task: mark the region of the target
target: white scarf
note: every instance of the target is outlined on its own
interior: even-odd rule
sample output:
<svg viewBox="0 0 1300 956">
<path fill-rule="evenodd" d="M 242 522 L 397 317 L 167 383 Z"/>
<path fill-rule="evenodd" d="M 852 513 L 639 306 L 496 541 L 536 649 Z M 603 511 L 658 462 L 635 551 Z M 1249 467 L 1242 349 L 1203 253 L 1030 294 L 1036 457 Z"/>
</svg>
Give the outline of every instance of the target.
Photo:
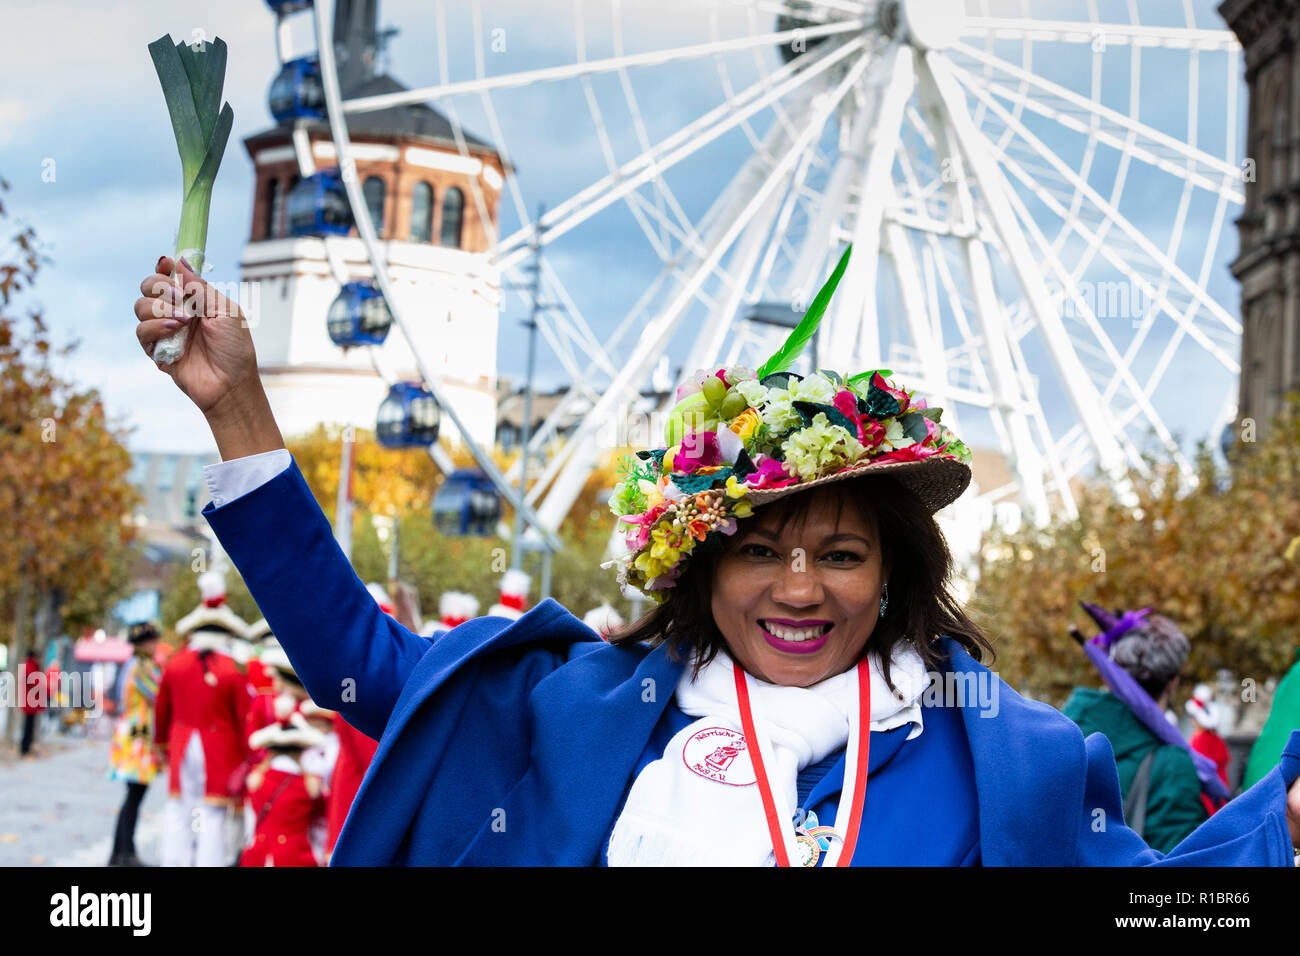
<svg viewBox="0 0 1300 956">
<path fill-rule="evenodd" d="M 701 718 L 678 732 L 668 744 L 662 757 L 646 766 L 636 778 L 610 838 L 609 865 L 692 866 L 773 866 L 775 855 L 739 714 L 732 659 L 722 650 L 692 681 L 689 668 L 676 688 L 676 704 L 685 714 Z M 856 740 L 858 701 L 856 667 L 809 687 L 781 686 L 748 677 L 751 707 L 764 763 L 779 813 L 791 820 L 797 802 L 797 773 Z M 878 732 L 913 723 L 908 740 L 922 732 L 921 696 L 927 682 L 923 662 L 911 644 L 899 644 L 891 661 L 891 677 L 902 699 L 886 685 L 876 655 L 869 655 L 871 684 L 871 730 Z"/>
</svg>

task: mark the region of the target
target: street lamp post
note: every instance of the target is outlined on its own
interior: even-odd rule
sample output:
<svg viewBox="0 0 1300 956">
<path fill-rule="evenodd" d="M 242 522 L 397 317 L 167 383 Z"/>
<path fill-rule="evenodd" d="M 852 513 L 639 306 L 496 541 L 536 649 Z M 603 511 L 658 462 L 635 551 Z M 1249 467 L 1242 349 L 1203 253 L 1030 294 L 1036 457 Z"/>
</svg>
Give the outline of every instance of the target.
<svg viewBox="0 0 1300 956">
<path fill-rule="evenodd" d="M 538 314 L 540 310 L 541 256 L 541 236 L 540 225 L 534 230 L 531 242 L 532 257 L 526 269 L 530 274 L 531 309 L 528 318 L 522 323 L 528 330 L 528 352 L 523 414 L 521 430 L 521 464 L 519 480 L 519 494 L 522 502 L 526 493 L 531 426 L 533 381 L 535 362 L 535 344 Z M 522 509 L 515 509 L 512 555 L 512 568 L 522 569 L 522 541 L 524 526 Z M 542 595 L 547 596 L 549 589 L 549 561 L 544 558 L 544 577 Z M 540 224 L 546 207 L 542 204 L 539 208 L 536 222 Z M 546 553 L 549 558 L 549 548 Z"/>
</svg>

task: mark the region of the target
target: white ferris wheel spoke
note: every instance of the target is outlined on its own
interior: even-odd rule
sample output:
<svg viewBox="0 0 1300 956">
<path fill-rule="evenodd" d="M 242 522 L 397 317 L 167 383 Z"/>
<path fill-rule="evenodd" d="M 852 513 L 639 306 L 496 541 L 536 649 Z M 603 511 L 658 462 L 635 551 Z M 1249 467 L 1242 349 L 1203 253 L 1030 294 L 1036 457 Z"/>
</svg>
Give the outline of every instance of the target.
<svg viewBox="0 0 1300 956">
<path fill-rule="evenodd" d="M 1138 271 L 1119 251 L 1108 245 L 1100 242 L 1094 231 L 1079 219 L 1073 219 L 1070 226 L 1082 239 L 1099 249 L 1102 256 L 1123 275 L 1136 285 L 1158 308 L 1176 322 L 1229 371 L 1235 371 L 1235 361 L 1194 322 L 1194 315 L 1199 306 L 1194 300 L 1187 310 L 1179 309 L 1163 295 L 1149 278 Z M 1067 212 L 1057 197 L 1042 188 L 1036 177 L 1032 176 L 1012 157 L 1004 155 L 1001 160 L 1011 174 L 1054 213 L 1064 218 Z"/>
<path fill-rule="evenodd" d="M 879 255 L 884 196 L 891 191 L 889 184 L 905 106 L 914 91 L 913 51 L 910 46 L 900 44 L 882 54 L 878 86 L 873 84 L 871 102 L 867 113 L 871 118 L 867 161 L 861 175 L 852 257 L 836 295 L 828 345 L 831 356 L 845 356 L 851 367 L 878 367 L 880 348 L 876 302 L 876 275 Z"/>
<path fill-rule="evenodd" d="M 547 212 L 540 222 L 543 243 L 552 241 L 620 198 L 627 192 L 642 185 L 734 127 L 743 119 L 758 112 L 776 98 L 788 95 L 834 65 L 862 50 L 865 40 L 855 38 L 818 59 L 810 66 L 738 109 L 735 104 L 727 104 L 709 112 L 658 143 L 650 154 L 642 154 L 619 167 L 618 174 L 603 177 Z M 528 254 L 526 244 L 537 227 L 530 225 L 502 240 L 498 247 L 499 261 L 503 266 Z M 750 88 L 756 92 L 762 83 Z"/>
<path fill-rule="evenodd" d="M 1232 31 L 1119 23 L 1101 23 L 1012 18 L 967 16 L 962 32 L 965 36 L 984 36 L 999 39 L 1014 39 L 1114 46 L 1161 47 L 1176 49 L 1219 51 L 1240 47 Z"/>
<path fill-rule="evenodd" d="M 1108 201 L 1087 183 L 1081 180 L 1075 172 L 1037 137 L 1014 118 L 982 89 L 971 87 L 970 92 L 988 103 L 991 109 L 1015 129 L 1020 138 L 1026 143 L 1060 175 L 1085 197 L 1105 218 L 1107 222 L 1116 227 L 1169 276 L 1174 278 L 1183 291 L 1197 301 L 1232 334 L 1241 335 L 1241 324 L 1229 315 L 1223 307 L 1192 281 L 1178 265 L 1172 261 Z"/>
<path fill-rule="evenodd" d="M 1239 204 L 1244 203 L 1244 196 L 1239 189 L 1230 189 L 1199 171 L 1200 166 L 1212 173 L 1241 180 L 1242 171 L 1239 167 L 1069 89 L 965 44 L 957 44 L 961 53 L 1004 72 L 1077 110 L 1086 111 L 1090 122 L 1086 123 L 1070 111 L 1050 106 L 1050 99 L 1035 98 L 979 76 L 953 64 L 969 87 L 982 87 L 1003 98 L 1059 123 L 1072 131 L 1094 136 L 1107 145 L 1131 154 L 1134 158 L 1173 175 L 1191 179 L 1200 187 L 1215 193 L 1227 191 L 1230 199 Z M 1124 136 L 1090 124 L 1094 121 L 1110 123 L 1124 131 Z M 1174 162 L 1170 156 L 1157 153 L 1158 148 L 1184 161 L 1184 165 Z M 1151 145 L 1142 146 L 1134 137 L 1140 137 Z"/>
<path fill-rule="evenodd" d="M 986 243 L 977 238 L 975 206 L 964 173 L 964 165 L 970 161 L 960 146 L 952 115 L 922 56 L 918 63 L 920 101 L 937 157 L 948 165 L 949 174 L 942 177 L 951 207 L 969 231 L 960 244 L 973 298 L 974 310 L 982 331 L 982 342 L 989 364 L 990 394 L 1004 424 L 1003 447 L 1017 476 L 1020 493 L 1035 523 L 1043 524 L 1048 516 L 1043 461 L 1032 435 L 1025 407 L 1036 400 L 1025 394 L 1013 364 L 1006 318 L 996 292 Z"/>
<path fill-rule="evenodd" d="M 979 185 L 982 205 L 989 214 L 1003 244 L 1028 306 L 1037 322 L 1062 385 L 1095 448 L 1102 468 L 1126 497 L 1122 451 L 1102 413 L 1099 396 L 1080 366 L 1067 333 L 1045 287 L 1040 270 L 1019 227 L 1006 195 L 1010 188 L 1003 177 L 985 142 L 974 128 L 966 109 L 966 100 L 946 58 L 932 50 L 924 57 L 925 75 L 932 82 L 954 132 L 963 157 Z"/>
<path fill-rule="evenodd" d="M 775 46 L 794 39 L 806 40 L 861 31 L 864 25 L 860 20 L 846 20 L 824 25 L 776 32 L 762 35 L 680 47 L 532 70 L 460 82 L 444 82 L 438 85 L 344 100 L 344 111 L 349 114 L 380 110 L 398 106 L 445 100 L 455 96 L 559 81 L 635 67 L 659 65 L 676 61 L 744 50 L 757 46 Z"/>
<path fill-rule="evenodd" d="M 1094 311 L 1088 304 L 1056 254 L 1050 247 L 1020 198 L 1012 189 L 1007 194 L 1026 232 L 1034 241 L 1040 255 L 1062 286 L 1085 326 L 1101 348 L 1102 354 L 1114 370 L 1101 399 L 1109 408 L 1111 396 L 1120 382 L 1125 383 L 1131 396 L 1181 470 L 1190 477 L 1192 473 L 1191 467 L 1141 385 L 1133 374 L 1129 360 L 1122 356 L 1102 327 Z M 1145 466 L 1137 452 L 1121 433 L 1119 437 L 1131 464 L 1139 471 L 1145 471 Z"/>
</svg>

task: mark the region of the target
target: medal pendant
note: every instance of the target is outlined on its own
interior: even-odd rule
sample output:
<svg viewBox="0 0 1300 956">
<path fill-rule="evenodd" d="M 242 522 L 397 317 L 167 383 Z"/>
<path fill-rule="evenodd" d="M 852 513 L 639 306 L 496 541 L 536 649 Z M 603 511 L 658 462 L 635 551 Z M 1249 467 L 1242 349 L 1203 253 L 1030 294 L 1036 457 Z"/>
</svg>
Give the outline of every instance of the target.
<svg viewBox="0 0 1300 956">
<path fill-rule="evenodd" d="M 798 864 L 804 867 L 816 867 L 821 855 L 822 850 L 815 838 L 804 832 L 797 832 L 796 837 L 796 845 L 799 856 Z"/>
</svg>

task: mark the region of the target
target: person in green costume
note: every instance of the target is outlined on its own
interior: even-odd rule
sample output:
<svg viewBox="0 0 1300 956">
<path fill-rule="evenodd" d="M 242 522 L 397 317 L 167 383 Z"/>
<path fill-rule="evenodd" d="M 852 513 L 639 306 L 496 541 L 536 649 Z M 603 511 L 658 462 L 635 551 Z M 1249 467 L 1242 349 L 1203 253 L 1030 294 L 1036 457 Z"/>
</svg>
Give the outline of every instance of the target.
<svg viewBox="0 0 1300 956">
<path fill-rule="evenodd" d="M 1253 746 L 1242 783 L 1243 790 L 1247 789 L 1264 776 L 1276 762 L 1284 747 L 1291 730 L 1300 728 L 1300 648 L 1296 648 L 1296 661 L 1277 686 L 1269 715 L 1261 733 Z"/>
</svg>

